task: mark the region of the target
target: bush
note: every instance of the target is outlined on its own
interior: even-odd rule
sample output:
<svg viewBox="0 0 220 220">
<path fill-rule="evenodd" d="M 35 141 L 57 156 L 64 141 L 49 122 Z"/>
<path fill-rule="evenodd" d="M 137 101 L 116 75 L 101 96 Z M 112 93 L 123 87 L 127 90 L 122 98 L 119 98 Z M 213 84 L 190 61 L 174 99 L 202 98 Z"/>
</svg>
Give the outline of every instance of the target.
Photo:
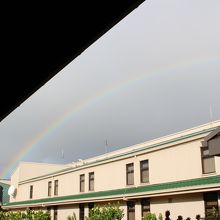
<svg viewBox="0 0 220 220">
<path fill-rule="evenodd" d="M 206 219 L 219 220 L 220 220 L 220 212 L 213 207 L 212 212 L 209 213 Z"/>
<path fill-rule="evenodd" d="M 33 211 L 29 209 L 27 209 L 27 210 L 23 212 L 19 211 L 14 212 L 14 211 L 5 212 L 1 211 L 0 212 L 0 220 L 50 220 L 50 216 L 49 213 L 41 211 Z"/>
<path fill-rule="evenodd" d="M 119 208 L 119 203 L 115 204 L 117 203 L 112 204 L 108 203 L 107 205 L 101 206 L 96 206 L 90 210 L 89 217 L 86 219 L 91 220 L 121 220 L 123 218 L 124 214 L 123 215 L 123 210 Z"/>
<path fill-rule="evenodd" d="M 67 218 L 67 220 L 77 220 L 76 215 L 73 211 L 73 215 L 71 217 L 70 214 Z"/>
<path fill-rule="evenodd" d="M 152 213 L 148 212 L 150 213 L 147 213 L 143 218 L 143 220 L 163 220 L 162 214 L 160 213 L 157 219 L 156 214 Z"/>
</svg>

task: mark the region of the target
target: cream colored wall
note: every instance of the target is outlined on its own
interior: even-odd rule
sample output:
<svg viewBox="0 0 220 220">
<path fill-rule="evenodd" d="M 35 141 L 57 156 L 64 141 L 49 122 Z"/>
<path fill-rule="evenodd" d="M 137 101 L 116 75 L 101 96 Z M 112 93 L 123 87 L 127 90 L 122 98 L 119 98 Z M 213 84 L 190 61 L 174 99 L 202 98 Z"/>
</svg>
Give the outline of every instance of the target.
<svg viewBox="0 0 220 220">
<path fill-rule="evenodd" d="M 220 156 L 215 156 L 215 164 L 216 174 L 220 175 Z"/>
<path fill-rule="evenodd" d="M 58 220 L 67 220 L 68 215 L 69 216 L 72 216 L 74 211 L 75 215 L 76 213 L 76 218 L 79 219 L 79 210 L 78 205 L 68 205 L 64 206 L 58 206 Z"/>
<path fill-rule="evenodd" d="M 88 178 L 89 172 L 95 172 L 95 191 L 101 191 L 114 189 L 127 187 L 126 184 L 126 164 L 130 163 L 134 163 L 135 173 L 135 186 L 140 186 L 140 161 L 147 159 L 149 160 L 149 170 L 150 184 L 154 184 L 166 182 L 197 178 L 202 177 L 201 158 L 200 153 L 201 139 L 196 141 L 190 142 L 174 146 L 169 148 L 147 153 L 146 154 L 105 164 L 61 175 L 54 177 L 23 184 L 19 186 L 19 194 L 17 197 L 17 201 L 29 199 L 29 189 L 30 185 L 34 185 L 34 199 L 43 198 L 47 197 L 47 191 L 48 181 L 52 181 L 52 193 L 54 189 L 54 180 L 58 178 L 59 184 L 59 196 L 71 195 L 79 193 L 79 178 L 80 174 L 85 174 L 85 192 L 88 192 Z"/>
<path fill-rule="evenodd" d="M 173 181 L 183 180 L 195 178 L 200 178 L 202 175 L 201 154 L 200 152 L 201 140 L 185 143 L 163 150 L 155 152 L 149 155 L 150 177 L 150 183 L 154 184 L 155 183 L 161 183 Z M 147 159 L 147 155 L 142 157 Z"/>
<path fill-rule="evenodd" d="M 188 217 L 192 218 L 190 219 L 195 219 L 196 215 L 199 214 L 203 217 L 204 217 L 204 203 L 203 199 L 202 194 L 185 194 L 187 195 L 182 195 L 166 197 L 162 197 L 158 198 L 156 197 L 151 199 L 151 203 L 150 208 L 152 213 L 154 213 L 158 216 L 160 212 L 164 217 L 166 212 L 164 211 L 169 210 L 171 214 L 170 217 L 172 219 L 177 219 L 178 215 L 182 215 L 183 219 L 185 219 Z M 167 201 L 171 200 L 170 203 Z"/>
<path fill-rule="evenodd" d="M 19 181 L 23 181 L 28 179 L 43 175 L 60 170 L 68 167 L 70 166 L 65 165 L 55 164 L 37 163 L 26 162 L 22 162 L 20 165 L 20 172 Z"/>
</svg>

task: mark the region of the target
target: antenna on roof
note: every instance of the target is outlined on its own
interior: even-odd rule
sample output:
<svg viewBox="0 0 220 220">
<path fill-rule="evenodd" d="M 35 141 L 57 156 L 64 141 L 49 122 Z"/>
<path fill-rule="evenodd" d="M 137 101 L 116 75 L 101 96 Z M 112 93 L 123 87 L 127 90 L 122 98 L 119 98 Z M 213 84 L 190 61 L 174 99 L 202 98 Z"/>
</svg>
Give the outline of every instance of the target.
<svg viewBox="0 0 220 220">
<path fill-rule="evenodd" d="M 210 120 L 210 126 L 213 127 L 213 122 L 212 124 L 213 120 L 213 116 L 212 107 L 210 104 L 209 108 Z"/>
<path fill-rule="evenodd" d="M 64 159 L 64 151 L 62 147 L 61 154 L 61 158 Z"/>
<path fill-rule="evenodd" d="M 106 138 L 105 143 L 105 153 L 109 152 L 108 151 L 108 142 Z"/>
</svg>

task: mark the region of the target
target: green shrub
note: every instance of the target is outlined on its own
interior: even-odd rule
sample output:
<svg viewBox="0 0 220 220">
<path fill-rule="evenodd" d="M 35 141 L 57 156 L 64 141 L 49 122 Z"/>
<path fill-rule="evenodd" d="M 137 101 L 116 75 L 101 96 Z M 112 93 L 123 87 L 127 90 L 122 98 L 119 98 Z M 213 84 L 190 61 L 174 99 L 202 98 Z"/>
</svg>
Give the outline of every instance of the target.
<svg viewBox="0 0 220 220">
<path fill-rule="evenodd" d="M 156 214 L 152 213 L 151 213 L 150 212 L 146 214 L 143 218 L 143 220 L 163 220 L 163 217 L 161 213 L 159 215 L 157 219 Z"/>
<path fill-rule="evenodd" d="M 90 210 L 89 217 L 87 217 L 87 220 L 121 220 L 123 217 L 124 216 L 123 211 L 119 206 L 119 203 L 115 203 L 111 204 L 109 203 L 106 205 L 100 206 L 96 206 Z"/>
<path fill-rule="evenodd" d="M 27 210 L 23 212 L 19 211 L 10 211 L 6 212 L 0 211 L 0 220 L 50 220 L 50 216 L 49 213 L 41 211 L 33 211 L 29 209 L 27 209 Z"/>
<path fill-rule="evenodd" d="M 76 215 L 73 211 L 73 215 L 72 216 L 68 216 L 67 219 L 68 220 L 77 220 Z"/>
</svg>

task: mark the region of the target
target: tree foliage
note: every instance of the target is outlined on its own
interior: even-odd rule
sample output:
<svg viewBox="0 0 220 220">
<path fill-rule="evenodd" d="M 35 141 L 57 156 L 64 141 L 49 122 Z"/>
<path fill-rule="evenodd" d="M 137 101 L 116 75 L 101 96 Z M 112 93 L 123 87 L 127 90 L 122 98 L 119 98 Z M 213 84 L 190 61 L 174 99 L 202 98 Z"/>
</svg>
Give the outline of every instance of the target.
<svg viewBox="0 0 220 220">
<path fill-rule="evenodd" d="M 90 210 L 89 217 L 86 219 L 91 220 L 121 220 L 123 217 L 124 216 L 123 211 L 119 206 L 119 203 L 115 203 L 113 204 L 108 203 L 107 205 L 100 206 L 96 206 Z"/>
<path fill-rule="evenodd" d="M 48 212 L 44 212 L 40 210 L 41 211 L 35 211 L 28 209 L 25 211 L 10 211 L 6 212 L 0 211 L 0 220 L 50 220 L 50 214 Z"/>
</svg>

